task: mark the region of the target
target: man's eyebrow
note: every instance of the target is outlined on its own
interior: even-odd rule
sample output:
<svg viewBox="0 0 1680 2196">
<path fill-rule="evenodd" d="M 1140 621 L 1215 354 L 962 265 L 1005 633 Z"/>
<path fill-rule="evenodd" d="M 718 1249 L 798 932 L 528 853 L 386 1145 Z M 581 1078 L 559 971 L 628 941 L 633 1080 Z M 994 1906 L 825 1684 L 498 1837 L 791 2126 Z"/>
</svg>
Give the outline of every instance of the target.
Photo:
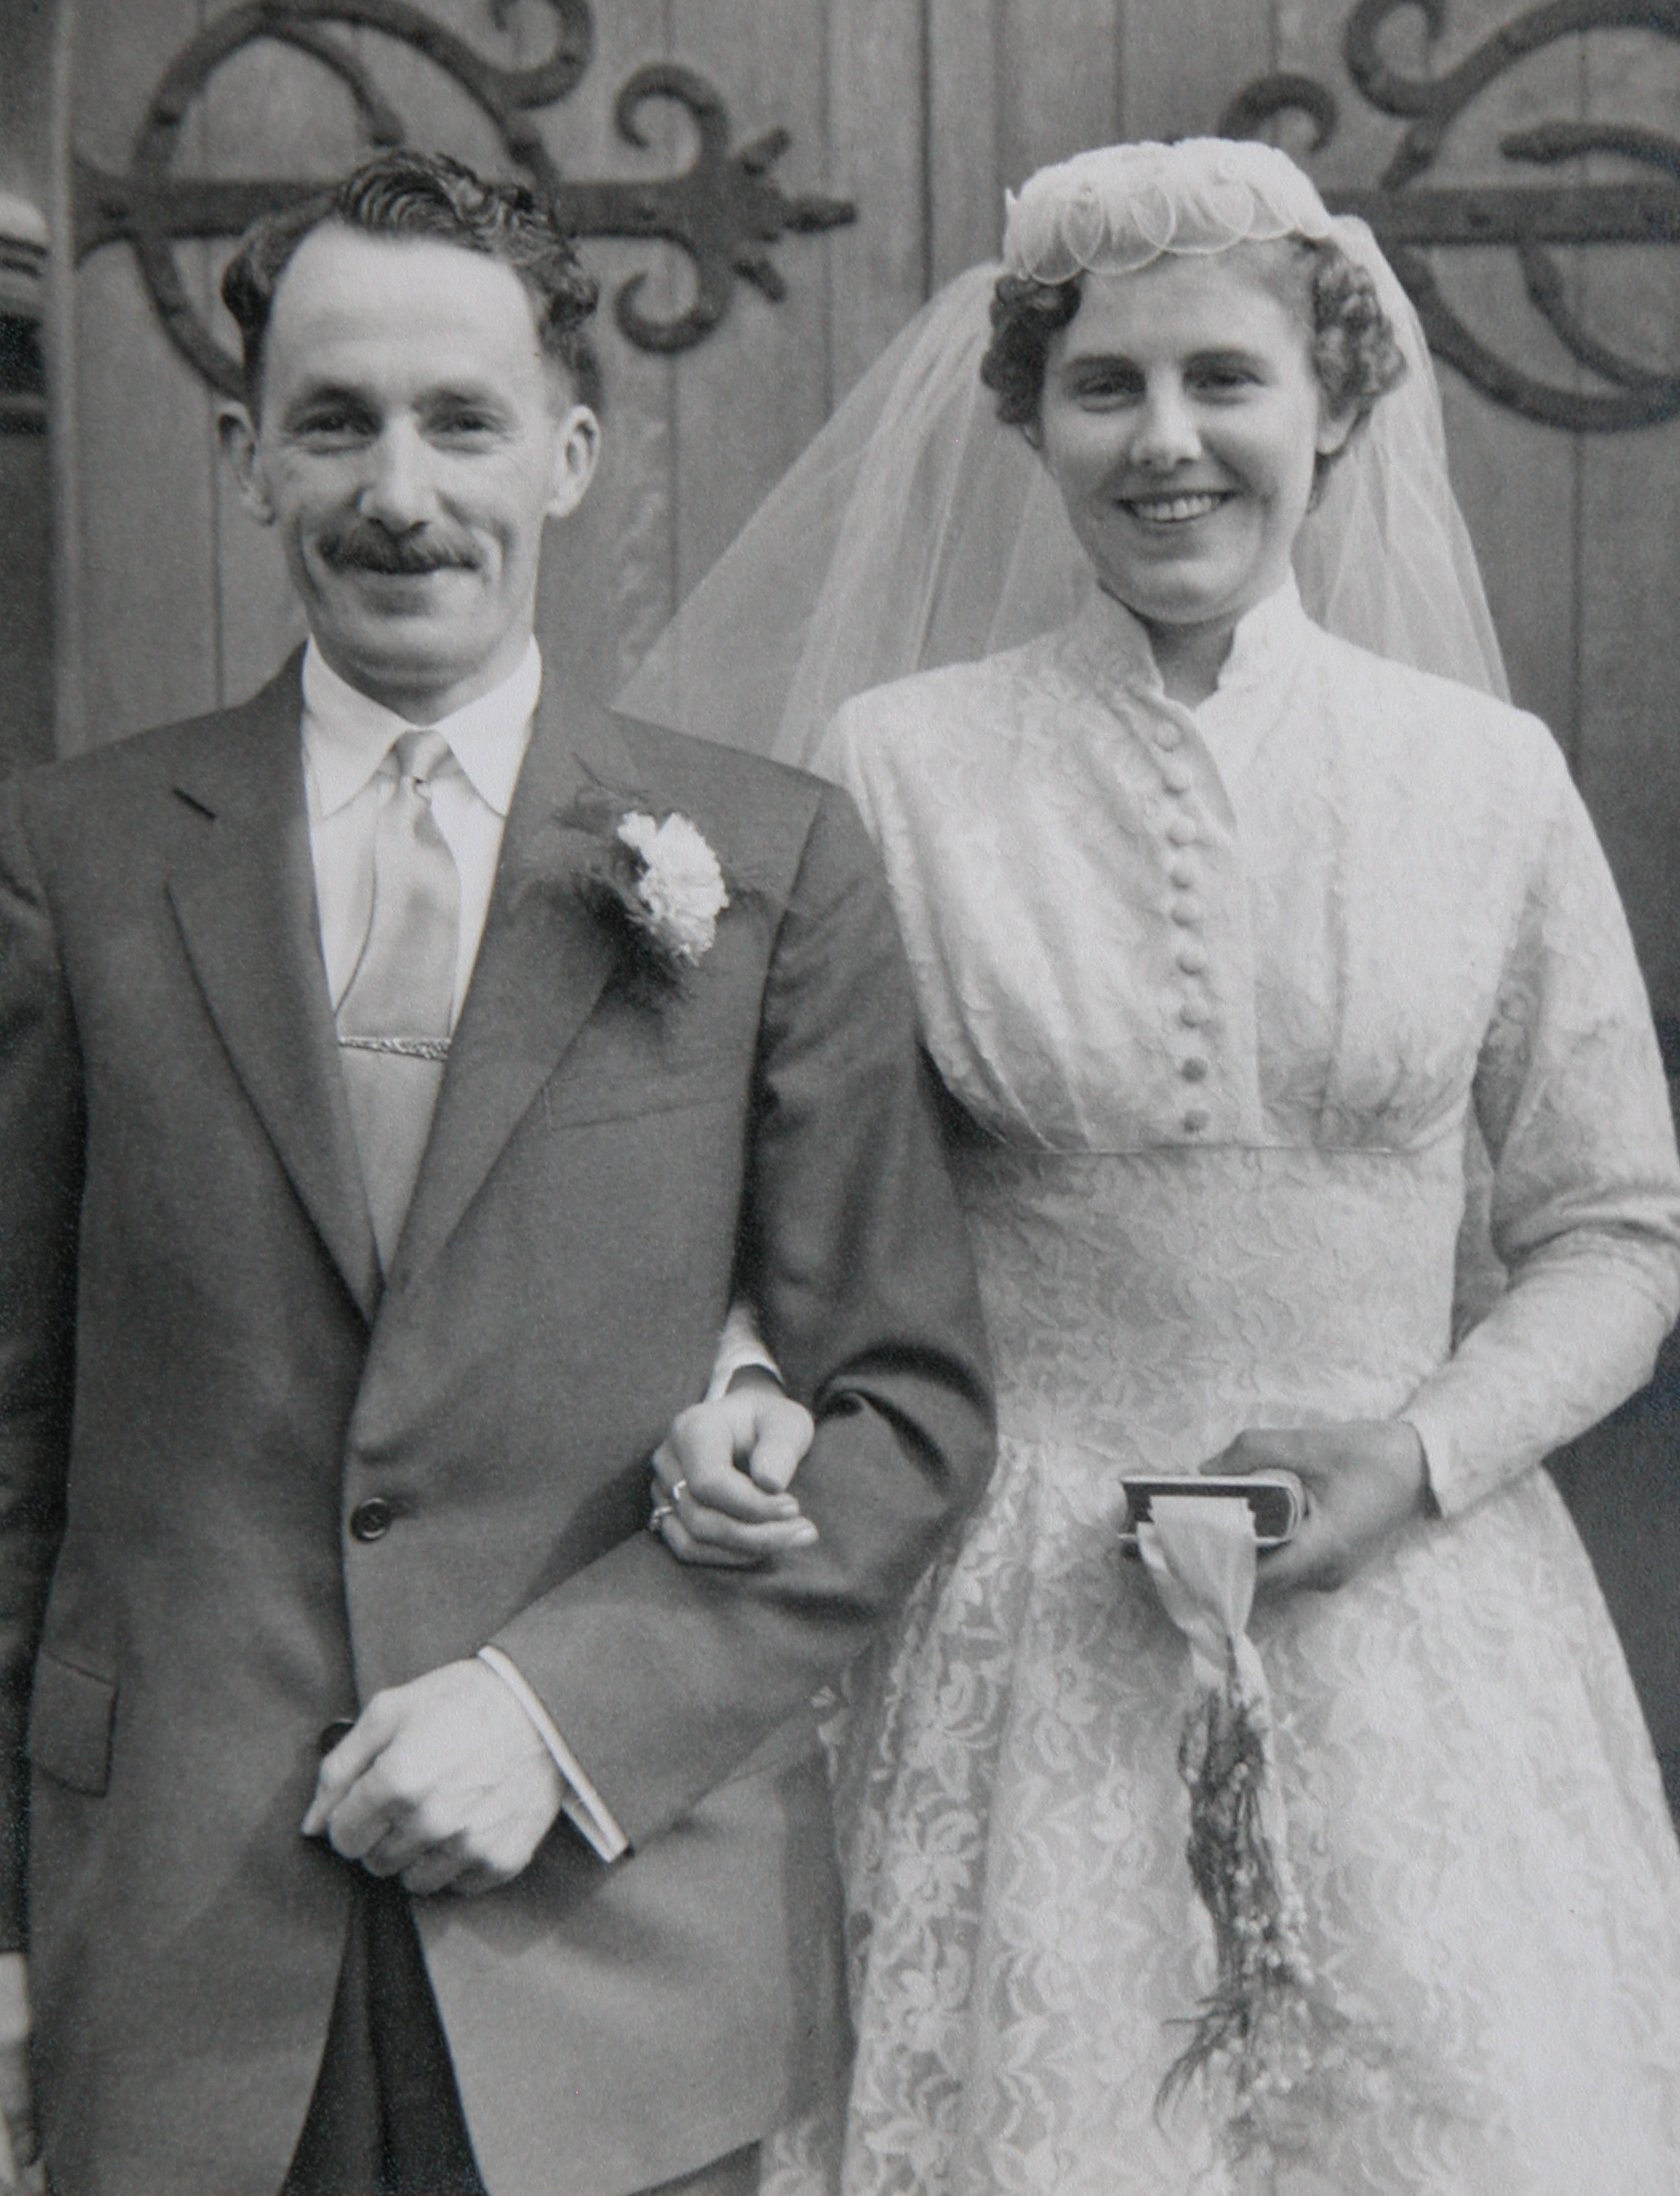
<svg viewBox="0 0 1680 2196">
<path fill-rule="evenodd" d="M 356 410 L 368 410 L 366 395 L 354 386 L 327 380 L 307 384 L 295 393 L 286 407 L 285 418 L 292 419 L 323 405 L 344 407 Z"/>
<path fill-rule="evenodd" d="M 468 378 L 441 384 L 424 392 L 421 401 L 423 408 L 430 409 L 442 405 L 465 404 L 487 409 L 506 410 L 506 400 L 491 383 Z"/>
</svg>

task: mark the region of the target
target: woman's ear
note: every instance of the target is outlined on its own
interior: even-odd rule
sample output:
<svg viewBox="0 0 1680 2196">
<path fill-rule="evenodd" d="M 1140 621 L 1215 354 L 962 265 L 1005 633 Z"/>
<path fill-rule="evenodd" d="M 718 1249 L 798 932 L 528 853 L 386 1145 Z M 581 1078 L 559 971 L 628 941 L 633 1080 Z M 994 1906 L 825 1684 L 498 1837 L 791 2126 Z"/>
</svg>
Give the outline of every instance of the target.
<svg viewBox="0 0 1680 2196">
<path fill-rule="evenodd" d="M 1321 400 L 1318 424 L 1315 436 L 1315 448 L 1320 459 L 1333 458 L 1344 449 L 1358 423 L 1359 415 L 1356 406 L 1347 406 L 1333 414 Z"/>
<path fill-rule="evenodd" d="M 272 525 L 275 515 L 273 502 L 260 457 L 257 428 L 245 404 L 230 402 L 218 409 L 217 429 L 220 448 L 234 479 L 242 507 L 259 525 Z"/>
</svg>

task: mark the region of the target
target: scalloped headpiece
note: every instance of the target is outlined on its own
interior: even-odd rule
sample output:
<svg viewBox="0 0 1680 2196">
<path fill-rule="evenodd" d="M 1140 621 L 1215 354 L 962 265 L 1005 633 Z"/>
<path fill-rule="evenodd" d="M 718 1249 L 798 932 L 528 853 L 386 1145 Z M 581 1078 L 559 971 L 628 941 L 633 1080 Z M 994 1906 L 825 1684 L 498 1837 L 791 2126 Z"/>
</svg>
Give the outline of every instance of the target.
<svg viewBox="0 0 1680 2196">
<path fill-rule="evenodd" d="M 1017 194 L 1007 194 L 1003 258 L 1008 271 L 1047 283 L 1066 281 L 1083 272 L 1127 274 L 1166 254 L 1215 254 L 1238 244 L 1296 236 L 1319 241 L 1331 231 L 1331 217 L 1308 176 L 1280 149 L 1255 141 L 1200 137 L 1171 144 L 1139 142 L 1094 149 L 1034 173 Z"/>
</svg>

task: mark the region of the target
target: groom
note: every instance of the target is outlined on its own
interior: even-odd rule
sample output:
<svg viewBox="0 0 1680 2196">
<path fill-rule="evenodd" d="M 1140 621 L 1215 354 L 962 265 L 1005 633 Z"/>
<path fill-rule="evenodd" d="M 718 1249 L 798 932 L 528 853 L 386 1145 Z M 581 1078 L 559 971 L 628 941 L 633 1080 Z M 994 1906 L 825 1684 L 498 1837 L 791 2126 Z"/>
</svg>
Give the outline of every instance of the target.
<svg viewBox="0 0 1680 2196">
<path fill-rule="evenodd" d="M 585 496 L 600 446 L 584 327 L 595 293 L 542 208 L 441 158 L 394 152 L 247 237 L 224 285 L 244 338 L 249 401 L 223 423 L 246 509 L 280 536 L 311 644 L 253 701 L 16 781 L 0 800 L 0 1639 L 11 1834 L 1 1843 L 10 2012 L 34 1999 L 34 2087 L 47 2173 L 63 2196 L 585 2195 L 752 2186 L 757 2138 L 798 2105 L 840 2035 L 836 1876 L 824 1777 L 806 1704 L 910 1582 L 988 1464 L 984 1353 L 961 1234 L 925 1099 L 902 956 L 872 857 L 843 798 L 772 765 L 593 712 L 540 665 L 531 627 L 541 531 Z M 820 1429 L 800 1483 L 818 1543 L 761 1574 L 682 1570 L 645 1529 L 648 1452 L 706 1383 L 725 1309 L 739 1292 Z"/>
</svg>

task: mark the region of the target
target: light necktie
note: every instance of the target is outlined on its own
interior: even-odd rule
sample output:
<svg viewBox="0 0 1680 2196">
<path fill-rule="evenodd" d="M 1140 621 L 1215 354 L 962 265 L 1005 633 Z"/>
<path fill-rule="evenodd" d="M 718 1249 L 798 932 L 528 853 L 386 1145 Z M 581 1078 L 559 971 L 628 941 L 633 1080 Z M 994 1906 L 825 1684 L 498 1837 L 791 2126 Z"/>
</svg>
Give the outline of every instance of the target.
<svg viewBox="0 0 1680 2196">
<path fill-rule="evenodd" d="M 381 809 L 374 834 L 372 911 L 365 944 L 336 1012 L 340 1054 L 381 1266 L 391 1266 L 420 1167 L 448 1052 L 458 951 L 459 883 L 455 862 L 432 813 L 430 779 L 451 757 L 446 737 L 434 728 L 408 729 L 393 743 L 399 781 Z"/>
</svg>

